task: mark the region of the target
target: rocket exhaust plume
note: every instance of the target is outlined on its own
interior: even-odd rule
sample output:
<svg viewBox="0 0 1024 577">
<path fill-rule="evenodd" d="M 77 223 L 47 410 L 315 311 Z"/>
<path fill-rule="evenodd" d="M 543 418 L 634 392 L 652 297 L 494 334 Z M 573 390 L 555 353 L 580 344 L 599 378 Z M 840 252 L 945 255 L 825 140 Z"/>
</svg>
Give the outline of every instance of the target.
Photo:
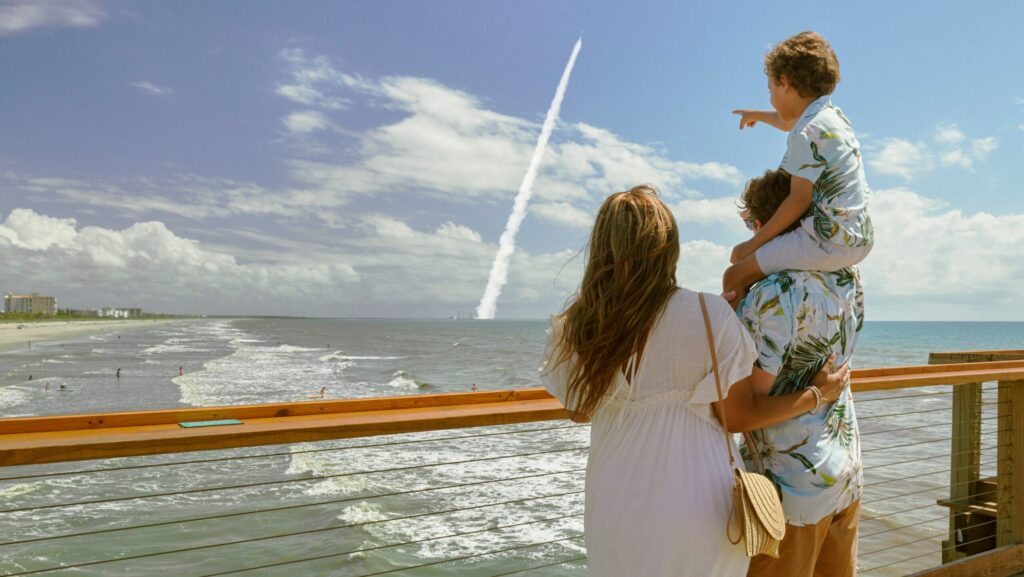
<svg viewBox="0 0 1024 577">
<path fill-rule="evenodd" d="M 533 154 L 514 201 L 514 206 L 499 242 L 499 248 L 492 265 L 485 291 L 476 310 L 478 319 L 494 319 L 496 302 L 507 279 L 510 261 L 515 249 L 515 238 L 526 213 L 527 204 L 532 194 L 532 188 L 551 134 L 558 119 L 561 106 L 574 65 L 582 44 L 582 35 L 577 41 L 562 75 L 544 122 Z"/>
</svg>

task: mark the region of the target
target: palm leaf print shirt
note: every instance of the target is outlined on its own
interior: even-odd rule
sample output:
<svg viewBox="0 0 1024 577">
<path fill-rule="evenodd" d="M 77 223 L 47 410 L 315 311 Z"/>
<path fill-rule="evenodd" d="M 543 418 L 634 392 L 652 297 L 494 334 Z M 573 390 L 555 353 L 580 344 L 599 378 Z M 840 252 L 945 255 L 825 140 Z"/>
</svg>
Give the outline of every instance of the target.
<svg viewBox="0 0 1024 577">
<path fill-rule="evenodd" d="M 758 355 L 755 365 L 775 376 L 770 395 L 781 395 L 804 390 L 832 352 L 837 354 L 836 367 L 851 359 L 863 321 L 863 296 L 858 270 L 854 267 L 835 272 L 785 271 L 771 275 L 753 287 L 740 305 L 738 314 L 754 340 Z M 852 395 L 848 388 L 837 401 L 779 424 L 752 432 L 753 447 L 746 442 L 741 450 L 750 470 L 759 470 L 762 462 L 767 475 L 779 487 L 787 523 L 794 525 L 814 524 L 829 515 L 844 510 L 862 495 L 860 440 Z M 756 450 L 761 459 L 752 459 L 751 450 Z"/>
<path fill-rule="evenodd" d="M 813 183 L 813 201 L 810 213 L 800 224 L 820 241 L 853 247 L 871 246 L 873 242 L 873 227 L 867 212 L 867 205 L 870 192 L 865 177 L 859 144 L 854 134 L 851 123 L 826 95 L 810 103 L 788 136 L 786 153 L 779 168 Z"/>
</svg>

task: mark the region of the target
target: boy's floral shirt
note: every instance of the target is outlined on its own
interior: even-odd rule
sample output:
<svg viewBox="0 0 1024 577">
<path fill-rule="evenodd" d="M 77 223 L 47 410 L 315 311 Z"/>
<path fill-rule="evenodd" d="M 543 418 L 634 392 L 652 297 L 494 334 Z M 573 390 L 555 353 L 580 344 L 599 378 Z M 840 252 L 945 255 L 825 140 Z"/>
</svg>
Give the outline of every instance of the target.
<svg viewBox="0 0 1024 577">
<path fill-rule="evenodd" d="M 863 322 L 863 296 L 858 270 L 854 267 L 835 272 L 785 271 L 771 275 L 753 287 L 738 309 L 740 319 L 750 332 L 758 351 L 757 366 L 776 377 L 769 394 L 782 395 L 805 389 L 833 351 L 837 354 L 836 367 L 851 359 Z M 787 522 L 794 525 L 814 524 L 829 515 L 843 510 L 860 498 L 862 491 L 860 440 L 851 391 L 847 389 L 836 402 L 777 425 L 754 431 L 751 436 L 765 466 L 765 473 L 780 489 Z M 744 443 L 741 452 L 750 470 L 760 471 L 756 460 L 751 458 L 749 444 Z"/>
<path fill-rule="evenodd" d="M 804 218 L 802 225 L 807 231 L 822 241 L 853 247 L 871 246 L 873 242 L 873 227 L 867 212 L 869 189 L 867 185 L 858 143 L 850 123 L 839 108 L 831 103 L 830 97 L 826 95 L 812 102 L 805 110 L 802 116 L 788 136 L 786 153 L 779 167 L 792 175 L 806 179 L 813 183 L 813 202 L 810 215 Z"/>
</svg>

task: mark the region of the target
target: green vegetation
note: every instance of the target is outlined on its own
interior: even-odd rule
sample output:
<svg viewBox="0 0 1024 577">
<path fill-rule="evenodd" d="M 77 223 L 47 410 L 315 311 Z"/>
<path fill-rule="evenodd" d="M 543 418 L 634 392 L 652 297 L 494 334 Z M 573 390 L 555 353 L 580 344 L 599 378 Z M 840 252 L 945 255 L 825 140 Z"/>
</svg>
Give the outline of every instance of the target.
<svg viewBox="0 0 1024 577">
<path fill-rule="evenodd" d="M 0 312 L 0 324 L 9 323 L 65 322 L 80 321 L 109 321 L 132 320 L 161 319 L 182 318 L 178 315 L 156 314 L 144 314 L 140 317 L 133 317 L 129 319 L 109 317 L 98 317 L 94 315 L 85 314 L 78 312 L 72 312 L 65 309 L 60 309 L 55 315 L 20 313 L 4 313 Z"/>
</svg>

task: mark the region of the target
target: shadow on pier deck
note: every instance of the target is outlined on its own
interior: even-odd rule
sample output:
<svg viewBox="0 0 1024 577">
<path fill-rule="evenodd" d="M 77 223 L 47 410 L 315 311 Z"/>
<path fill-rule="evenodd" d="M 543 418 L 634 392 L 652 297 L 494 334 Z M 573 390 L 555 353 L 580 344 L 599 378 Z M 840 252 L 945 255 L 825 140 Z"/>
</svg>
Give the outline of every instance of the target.
<svg viewBox="0 0 1024 577">
<path fill-rule="evenodd" d="M 540 388 L 516 390 L 120 413 L 0 419 L 0 573 L 8 575 L 336 575 L 364 577 L 380 575 L 557 576 L 586 575 L 582 525 L 583 479 L 590 427 L 569 424 L 559 403 Z M 933 354 L 929 366 L 860 370 L 853 372 L 866 475 L 858 564 L 861 576 L 1004 577 L 1024 573 L 1024 478 L 1015 471 L 1024 455 L 1024 350 Z M 183 429 L 180 422 L 237 419 L 241 424 Z"/>
</svg>

